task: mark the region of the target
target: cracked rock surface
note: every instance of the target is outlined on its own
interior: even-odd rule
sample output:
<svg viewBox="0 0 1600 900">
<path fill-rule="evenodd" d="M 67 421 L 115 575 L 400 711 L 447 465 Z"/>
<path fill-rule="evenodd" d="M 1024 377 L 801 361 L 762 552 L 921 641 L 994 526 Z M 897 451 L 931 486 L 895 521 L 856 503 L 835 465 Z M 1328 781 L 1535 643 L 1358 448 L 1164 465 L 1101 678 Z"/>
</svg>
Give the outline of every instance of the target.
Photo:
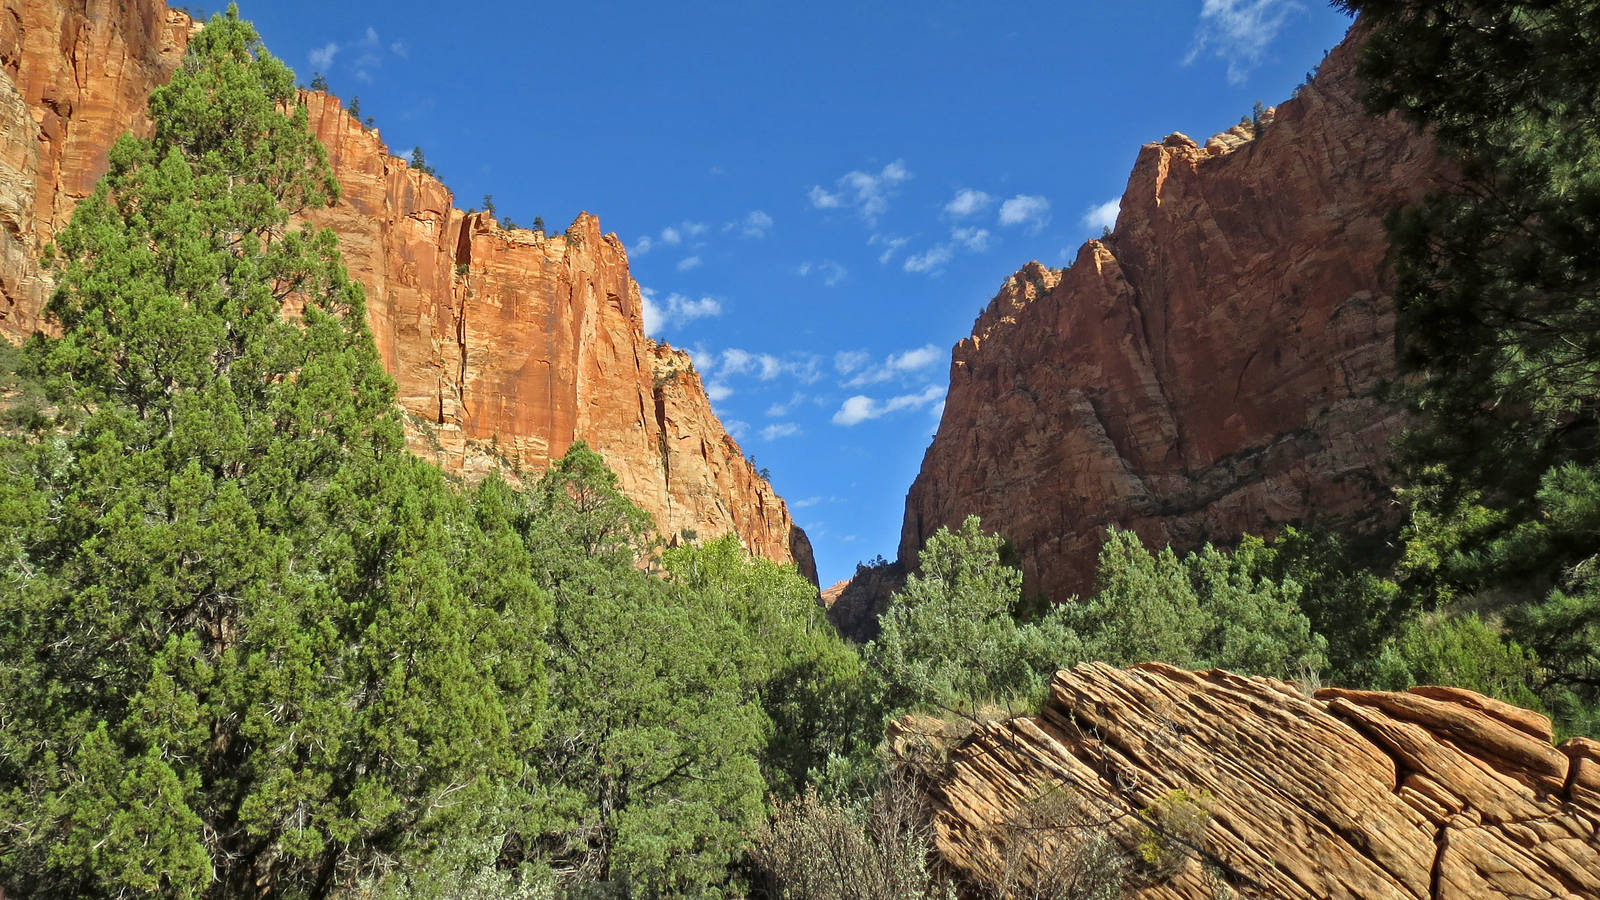
<svg viewBox="0 0 1600 900">
<path fill-rule="evenodd" d="M 1224 887 L 1238 897 L 1466 900 L 1485 897 L 1600 898 L 1600 742 L 1579 737 L 1555 747 L 1549 721 L 1543 716 L 1462 689 L 1418 688 L 1404 694 L 1326 689 L 1308 697 L 1295 685 L 1216 670 L 1191 672 L 1156 663 L 1120 669 L 1095 662 L 1057 673 L 1043 714 L 984 725 L 950 751 L 944 774 L 930 784 L 939 852 L 954 869 L 975 876 L 1001 868 L 1004 824 L 1043 792 L 1062 789 L 1100 813 L 1124 843 L 1137 843 L 1142 812 L 1175 795 L 1197 798 L 1208 814 L 1196 841 L 1212 864 L 1208 873 L 1194 855 L 1170 877 L 1145 879 L 1129 896 L 1144 898 L 1212 898 Z M 1083 832 L 1064 828 L 1055 840 L 1076 841 Z M 916 726 L 902 722 L 897 739 L 902 746 Z"/>
</svg>

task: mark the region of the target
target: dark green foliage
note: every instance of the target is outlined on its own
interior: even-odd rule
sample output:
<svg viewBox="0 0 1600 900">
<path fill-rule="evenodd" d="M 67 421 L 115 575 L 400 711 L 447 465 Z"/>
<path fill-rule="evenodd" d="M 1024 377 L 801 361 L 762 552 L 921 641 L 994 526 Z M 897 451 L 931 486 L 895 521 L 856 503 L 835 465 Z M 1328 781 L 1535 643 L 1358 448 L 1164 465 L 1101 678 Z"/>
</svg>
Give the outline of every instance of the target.
<svg viewBox="0 0 1600 900">
<path fill-rule="evenodd" d="M 483 211 L 491 218 L 496 218 L 496 208 L 491 194 L 486 194 L 483 196 L 482 207 Z"/>
<path fill-rule="evenodd" d="M 320 72 L 315 72 L 309 88 L 313 91 L 327 92 L 329 89 L 329 85 L 325 76 Z"/>
<path fill-rule="evenodd" d="M 31 351 L 63 407 L 79 418 L 9 437 L 10 466 L 0 488 L 0 612 L 0 814 L 11 836 L 0 850 L 0 884 L 29 897 L 329 895 L 426 849 L 516 770 L 520 747 L 537 738 L 543 703 L 543 599 L 529 579 L 483 577 L 486 559 L 525 570 L 529 560 L 403 447 L 392 391 L 366 329 L 362 290 L 347 279 L 332 234 L 290 225 L 290 212 L 330 200 L 336 185 L 293 93 L 293 78 L 231 9 L 196 35 L 173 82 L 152 94 L 153 140 L 121 139 L 110 154 L 110 172 L 58 238 L 59 288 L 48 306 L 62 337 L 35 339 Z"/>
<path fill-rule="evenodd" d="M 1210 546 L 1180 559 L 1168 548 L 1152 555 L 1133 532 L 1112 529 L 1100 556 L 1095 597 L 1071 609 L 1067 620 L 1082 638 L 1084 657 L 1120 664 L 1157 660 L 1185 667 L 1216 666 L 1285 678 L 1326 668 L 1326 639 L 1315 633 L 1299 605 L 1301 587 L 1296 581 L 1270 578 L 1271 549 L 1258 539 L 1246 537 L 1234 554 L 1223 553 Z"/>
<path fill-rule="evenodd" d="M 1588 576 L 1600 551 L 1588 510 L 1600 501 L 1600 228 L 1600 90 L 1587 59 L 1600 35 L 1600 6 L 1578 0 L 1484 4 L 1411 0 L 1348 0 L 1343 6 L 1361 13 L 1374 29 L 1361 62 L 1369 106 L 1376 112 L 1396 111 L 1430 130 L 1463 172 L 1457 189 L 1401 212 L 1391 223 L 1399 360 L 1411 375 L 1399 393 L 1417 414 L 1417 425 L 1402 441 L 1400 460 L 1413 510 L 1402 571 L 1405 588 L 1435 605 L 1472 602 L 1499 611 L 1516 641 L 1535 653 L 1540 665 L 1535 685 L 1559 719 L 1572 724 L 1600 710 L 1600 686 L 1592 640 L 1600 606 Z"/>
<path fill-rule="evenodd" d="M 882 633 L 867 652 L 884 683 L 886 707 L 892 711 L 920 704 L 968 710 L 987 702 L 1024 697 L 1023 705 L 1032 707 L 1051 673 L 1082 658 L 1075 636 L 1064 627 L 1060 608 L 1021 626 L 1012 614 L 1021 604 L 1021 572 L 1000 562 L 1003 539 L 983 533 L 978 517 L 968 517 L 956 533 L 942 528 L 926 543 L 919 556 L 919 569 L 895 596 L 882 619 Z"/>
<path fill-rule="evenodd" d="M 541 233 L 541 234 L 545 232 L 545 223 L 541 216 L 536 216 L 533 221 L 532 230 Z"/>
<path fill-rule="evenodd" d="M 413 148 L 409 163 L 410 167 L 422 174 L 432 176 L 437 174 L 436 170 L 426 162 L 425 155 L 421 147 L 419 146 Z"/>
<path fill-rule="evenodd" d="M 1514 642 L 1506 639 L 1475 614 L 1455 618 L 1430 615 L 1412 620 L 1387 648 L 1375 665 L 1375 686 L 1391 690 L 1404 690 L 1419 684 L 1463 687 L 1537 710 L 1541 705 L 1530 687 L 1536 683 L 1536 659 Z"/>
<path fill-rule="evenodd" d="M 360 112 L 361 108 L 359 96 L 353 95 L 347 108 L 348 114 L 359 121 L 361 118 Z"/>
</svg>

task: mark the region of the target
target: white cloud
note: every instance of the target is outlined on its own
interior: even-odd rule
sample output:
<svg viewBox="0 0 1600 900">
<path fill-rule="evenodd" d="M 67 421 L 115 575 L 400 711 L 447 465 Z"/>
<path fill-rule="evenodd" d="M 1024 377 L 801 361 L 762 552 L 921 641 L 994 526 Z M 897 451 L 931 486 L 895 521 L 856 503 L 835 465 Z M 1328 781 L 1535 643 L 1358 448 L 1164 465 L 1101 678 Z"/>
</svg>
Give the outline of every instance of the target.
<svg viewBox="0 0 1600 900">
<path fill-rule="evenodd" d="M 1245 82 L 1250 71 L 1260 64 L 1269 45 L 1275 40 L 1289 16 L 1305 8 L 1294 0 L 1204 0 L 1192 48 L 1182 64 L 1190 65 L 1205 51 L 1227 62 L 1227 79 L 1230 84 L 1239 85 Z"/>
<path fill-rule="evenodd" d="M 688 236 L 693 237 L 699 236 L 707 231 L 708 227 L 705 223 L 689 221 L 683 221 L 679 226 Z"/>
<path fill-rule="evenodd" d="M 853 208 L 870 224 L 875 224 L 879 216 L 887 211 L 889 201 L 897 186 L 914 177 L 902 160 L 895 160 L 875 174 L 853 169 L 835 181 L 835 191 L 830 191 L 819 185 L 813 186 L 808 194 L 813 206 L 818 209 Z"/>
<path fill-rule="evenodd" d="M 777 423 L 763 428 L 760 433 L 763 440 L 770 441 L 775 439 L 794 436 L 800 434 L 801 430 L 798 425 L 791 423 Z"/>
<path fill-rule="evenodd" d="M 842 282 L 848 273 L 844 266 L 833 260 L 826 259 L 818 263 L 805 262 L 796 268 L 796 273 L 802 277 L 807 277 L 816 273 L 822 280 L 825 286 L 832 287 Z"/>
<path fill-rule="evenodd" d="M 928 345 L 888 356 L 882 364 L 862 369 L 867 355 L 861 352 L 836 354 L 835 366 L 842 374 L 857 373 L 843 385 L 852 388 L 882 382 L 914 373 L 937 363 L 942 357 L 942 352 L 935 344 Z M 843 368 L 840 363 L 850 363 L 850 369 Z"/>
<path fill-rule="evenodd" d="M 987 209 L 994 199 L 984 191 L 969 189 L 961 189 L 955 196 L 944 208 L 946 213 L 957 218 L 969 216 Z"/>
<path fill-rule="evenodd" d="M 665 311 L 655 302 L 654 292 L 648 289 L 641 288 L 643 329 L 647 335 L 655 335 L 659 333 L 665 322 Z"/>
<path fill-rule="evenodd" d="M 782 403 L 773 403 L 766 411 L 766 416 L 773 418 L 781 418 L 787 416 L 795 407 L 804 403 L 808 397 L 804 394 L 796 391 L 789 400 Z"/>
<path fill-rule="evenodd" d="M 774 225 L 774 221 L 771 216 L 761 210 L 754 210 L 738 221 L 729 223 L 723 227 L 723 231 L 728 232 L 737 229 L 741 237 L 756 239 L 763 238 Z"/>
<path fill-rule="evenodd" d="M 999 213 L 999 223 L 1003 226 L 1028 225 L 1036 232 L 1050 221 L 1050 203 L 1045 197 L 1036 195 L 1025 195 L 1020 194 L 1002 202 Z"/>
<path fill-rule="evenodd" d="M 973 252 L 983 252 L 990 248 L 992 235 L 987 229 L 972 227 L 958 227 L 951 230 L 952 239 L 961 244 Z"/>
<path fill-rule="evenodd" d="M 793 509 L 805 509 L 820 504 L 823 500 L 821 496 L 805 498 L 800 500 L 791 501 L 787 504 Z"/>
<path fill-rule="evenodd" d="M 409 54 L 409 49 L 406 43 L 402 41 L 395 41 L 390 46 L 391 52 L 402 58 L 408 58 Z"/>
<path fill-rule="evenodd" d="M 930 408 L 931 417 L 937 420 L 942 419 L 942 415 L 945 409 L 946 401 L 942 399 Z"/>
<path fill-rule="evenodd" d="M 791 376 L 804 383 L 813 383 L 820 378 L 820 359 L 814 356 L 794 355 L 784 358 L 768 353 L 755 353 L 737 348 L 731 348 L 722 352 L 718 369 L 722 376 L 739 375 L 753 375 L 763 381 L 771 381 L 781 376 Z"/>
<path fill-rule="evenodd" d="M 633 256 L 642 256 L 648 253 L 654 245 L 653 239 L 649 236 L 643 236 L 634 243 Z"/>
<path fill-rule="evenodd" d="M 676 267 L 678 271 L 689 271 L 702 266 L 702 259 L 697 255 L 685 258 L 678 263 Z"/>
<path fill-rule="evenodd" d="M 310 50 L 309 59 L 314 70 L 324 72 L 331 67 L 335 57 L 339 51 L 340 47 L 336 42 L 329 42 L 321 47 Z"/>
<path fill-rule="evenodd" d="M 840 351 L 834 355 L 834 368 L 841 374 L 847 374 L 867 364 L 871 357 L 869 353 L 863 350 L 856 351 Z"/>
<path fill-rule="evenodd" d="M 672 293 L 663 301 L 658 299 L 657 291 L 642 287 L 641 292 L 645 333 L 654 336 L 660 334 L 663 329 L 701 318 L 717 316 L 722 312 L 720 302 L 714 298 L 706 297 L 694 299 L 678 293 Z"/>
<path fill-rule="evenodd" d="M 845 199 L 839 194 L 831 193 L 819 186 L 813 186 L 808 195 L 813 207 L 820 209 L 830 209 L 842 207 Z"/>
<path fill-rule="evenodd" d="M 364 39 L 361 43 L 365 46 L 377 46 L 379 43 L 379 37 L 377 31 L 371 25 L 366 28 Z"/>
<path fill-rule="evenodd" d="M 733 390 L 723 382 L 714 382 L 706 383 L 706 392 L 709 399 L 714 402 L 719 402 L 727 398 L 733 394 Z M 729 427 L 730 434 L 733 428 Z M 727 424 L 731 426 L 732 422 Z"/>
<path fill-rule="evenodd" d="M 885 248 L 878 258 L 879 264 L 887 264 L 900 249 L 910 242 L 911 238 L 879 234 L 874 234 L 868 239 L 869 246 L 883 245 Z"/>
<path fill-rule="evenodd" d="M 730 420 L 724 423 L 724 427 L 728 434 L 738 440 L 744 439 L 750 427 L 748 423 L 738 420 Z"/>
<path fill-rule="evenodd" d="M 920 392 L 892 397 L 883 402 L 863 395 L 852 396 L 846 400 L 832 418 L 834 424 L 848 427 L 906 409 L 920 409 L 941 401 L 945 394 L 945 388 L 935 385 L 930 385 Z"/>
<path fill-rule="evenodd" d="M 682 241 L 682 235 L 676 227 L 668 226 L 660 232 L 660 239 L 662 243 L 669 245 L 679 245 Z"/>
<path fill-rule="evenodd" d="M 936 272 L 953 257 L 953 248 L 947 244 L 941 244 L 930 248 L 922 254 L 910 256 L 905 259 L 903 267 L 906 272 L 921 273 Z"/>
<path fill-rule="evenodd" d="M 1121 197 L 1119 197 L 1102 204 L 1094 206 L 1087 210 L 1082 219 L 1083 224 L 1089 228 L 1098 230 L 1114 228 L 1120 209 Z"/>
</svg>

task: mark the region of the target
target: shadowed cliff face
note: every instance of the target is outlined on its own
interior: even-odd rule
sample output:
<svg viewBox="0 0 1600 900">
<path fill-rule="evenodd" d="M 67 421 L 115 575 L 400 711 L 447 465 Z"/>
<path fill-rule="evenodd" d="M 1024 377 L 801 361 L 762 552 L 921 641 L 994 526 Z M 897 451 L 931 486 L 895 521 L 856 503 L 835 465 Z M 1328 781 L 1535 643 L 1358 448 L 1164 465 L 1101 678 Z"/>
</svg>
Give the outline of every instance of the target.
<svg viewBox="0 0 1600 900">
<path fill-rule="evenodd" d="M 643 332 L 641 299 L 622 245 L 589 214 L 581 214 L 564 236 L 502 229 L 489 217 L 455 210 L 448 189 L 389 153 L 377 131 L 364 128 L 331 95 L 304 93 L 312 128 L 324 145 L 343 190 L 340 205 L 308 213 L 313 221 L 338 232 L 349 272 L 367 288 L 368 317 L 382 360 L 397 384 L 412 449 L 457 474 L 474 477 L 501 467 L 540 471 L 581 438 L 617 470 L 624 493 L 653 515 L 664 536 L 691 531 L 704 538 L 735 531 L 752 553 L 796 565 L 813 581 L 817 580 L 809 543 L 769 484 L 761 478 L 717 419 L 686 354 L 650 340 Z M 0 318 L 0 332 L 16 340 L 44 326 L 40 314 L 51 285 L 36 263 L 38 254 L 105 170 L 107 150 L 122 131 L 145 132 L 145 98 L 178 64 L 194 23 L 157 0 L 5 0 L 0 12 Z"/>
<path fill-rule="evenodd" d="M 1178 133 L 1140 150 L 1112 236 L 1085 244 L 1072 266 L 1060 272 L 1033 263 L 1012 277 L 953 352 L 950 391 L 940 427 L 908 496 L 899 554 L 909 562 L 932 532 L 976 514 L 1020 549 L 1028 588 L 1059 599 L 1091 589 L 1095 560 L 1107 524 L 1132 528 L 1148 543 L 1188 548 L 1312 520 L 1356 528 L 1388 514 L 1379 471 L 1387 440 L 1400 426 L 1398 414 L 1375 401 L 1374 392 L 1394 371 L 1392 304 L 1386 287 L 1384 215 L 1441 184 L 1446 173 L 1427 140 L 1398 120 L 1369 118 L 1356 98 L 1356 38 L 1350 37 L 1327 58 L 1317 78 L 1280 107 L 1260 136 L 1241 126 L 1199 145 Z"/>
<path fill-rule="evenodd" d="M 1464 900 L 1491 897 L 1600 898 L 1600 742 L 1577 737 L 1556 748 L 1547 718 L 1465 690 L 1424 686 L 1402 694 L 1324 689 L 1309 697 L 1294 685 L 1215 670 L 1193 673 L 1154 663 L 1121 670 L 1095 662 L 1057 673 L 1042 714 L 982 725 L 952 747 L 936 720 L 905 718 L 891 732 L 902 758 L 927 758 L 928 745 L 943 746 L 948 762 L 928 781 L 938 852 L 955 871 L 979 881 L 1007 870 L 1006 859 L 1016 853 L 1015 822 L 1042 797 L 1069 797 L 1094 828 L 1033 828 L 1021 872 L 1024 884 L 1037 876 L 1039 863 L 1100 831 L 1131 849 L 1149 834 L 1142 817 L 1179 797 L 1203 813 L 1184 836 L 1213 863 L 1209 875 L 1194 857 L 1127 893 L 1142 900 L 1199 900 L 1222 896 L 1367 900 Z M 1234 893 L 1217 892 L 1218 880 Z"/>
</svg>

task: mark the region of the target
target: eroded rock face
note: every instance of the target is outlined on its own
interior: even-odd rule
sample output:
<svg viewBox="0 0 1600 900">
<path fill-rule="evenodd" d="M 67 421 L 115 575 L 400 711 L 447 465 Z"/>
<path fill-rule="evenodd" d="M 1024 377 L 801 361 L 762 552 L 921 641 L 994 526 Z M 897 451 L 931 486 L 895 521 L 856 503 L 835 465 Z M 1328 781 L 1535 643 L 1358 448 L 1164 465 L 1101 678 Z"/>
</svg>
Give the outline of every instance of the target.
<svg viewBox="0 0 1600 900">
<path fill-rule="evenodd" d="M 1280 107 L 1259 137 L 1239 126 L 1200 145 L 1178 133 L 1141 149 L 1111 237 L 1087 243 L 1064 272 L 1031 263 L 1011 278 L 953 352 L 950 390 L 939 430 L 908 497 L 899 555 L 909 562 L 932 532 L 975 514 L 1018 546 L 1028 587 L 1059 599 L 1091 589 L 1095 559 L 1107 525 L 1132 528 L 1148 543 L 1186 549 L 1315 519 L 1349 528 L 1386 515 L 1380 471 L 1386 441 L 1400 426 L 1398 415 L 1373 397 L 1381 381 L 1394 373 L 1392 304 L 1386 288 L 1384 215 L 1441 183 L 1446 174 L 1428 142 L 1401 121 L 1368 117 L 1358 100 L 1353 36 L 1330 55 L 1317 78 Z"/>
<path fill-rule="evenodd" d="M 1130 897 L 1211 899 L 1219 881 L 1241 897 L 1464 900 L 1491 897 L 1600 898 L 1600 743 L 1582 738 L 1554 747 L 1546 718 L 1461 689 L 1419 688 L 1405 694 L 1323 690 L 1309 698 L 1292 684 L 1213 671 L 1193 673 L 1154 663 L 1120 670 L 1096 662 L 1058 673 L 1043 714 L 982 726 L 952 751 L 945 775 L 930 786 L 939 852 L 957 871 L 979 879 L 1005 868 L 1006 823 L 1051 791 L 1074 797 L 1126 845 L 1138 842 L 1148 812 L 1177 797 L 1192 798 L 1206 813 L 1191 836 L 1212 864 L 1209 876 L 1194 853 L 1168 877 L 1148 878 Z M 1083 840 L 1089 830 L 1065 828 L 1044 842 Z M 897 740 L 903 749 L 914 741 L 915 722 L 903 725 Z"/>
<path fill-rule="evenodd" d="M 457 474 L 475 478 L 493 469 L 540 471 L 581 438 L 607 459 L 628 496 L 652 514 L 664 536 L 737 534 L 752 552 L 780 562 L 794 562 L 814 583 L 816 576 L 809 543 L 779 498 L 720 424 L 686 355 L 644 336 L 639 288 L 629 275 L 626 252 L 615 235 L 603 234 L 595 217 L 583 213 L 563 236 L 502 229 L 490 217 L 458 211 L 446 186 L 390 154 L 377 131 L 363 127 L 330 95 L 304 92 L 312 128 L 326 148 L 343 193 L 339 205 L 307 214 L 339 234 L 348 269 L 367 289 L 368 319 L 384 364 L 397 383 L 412 449 Z M 49 285 L 34 259 L 107 167 L 106 151 L 122 131 L 146 131 L 145 97 L 177 67 L 194 23 L 158 0 L 5 0 L 0 17 L 0 238 L 0 332 L 16 340 L 38 329 Z"/>
</svg>

